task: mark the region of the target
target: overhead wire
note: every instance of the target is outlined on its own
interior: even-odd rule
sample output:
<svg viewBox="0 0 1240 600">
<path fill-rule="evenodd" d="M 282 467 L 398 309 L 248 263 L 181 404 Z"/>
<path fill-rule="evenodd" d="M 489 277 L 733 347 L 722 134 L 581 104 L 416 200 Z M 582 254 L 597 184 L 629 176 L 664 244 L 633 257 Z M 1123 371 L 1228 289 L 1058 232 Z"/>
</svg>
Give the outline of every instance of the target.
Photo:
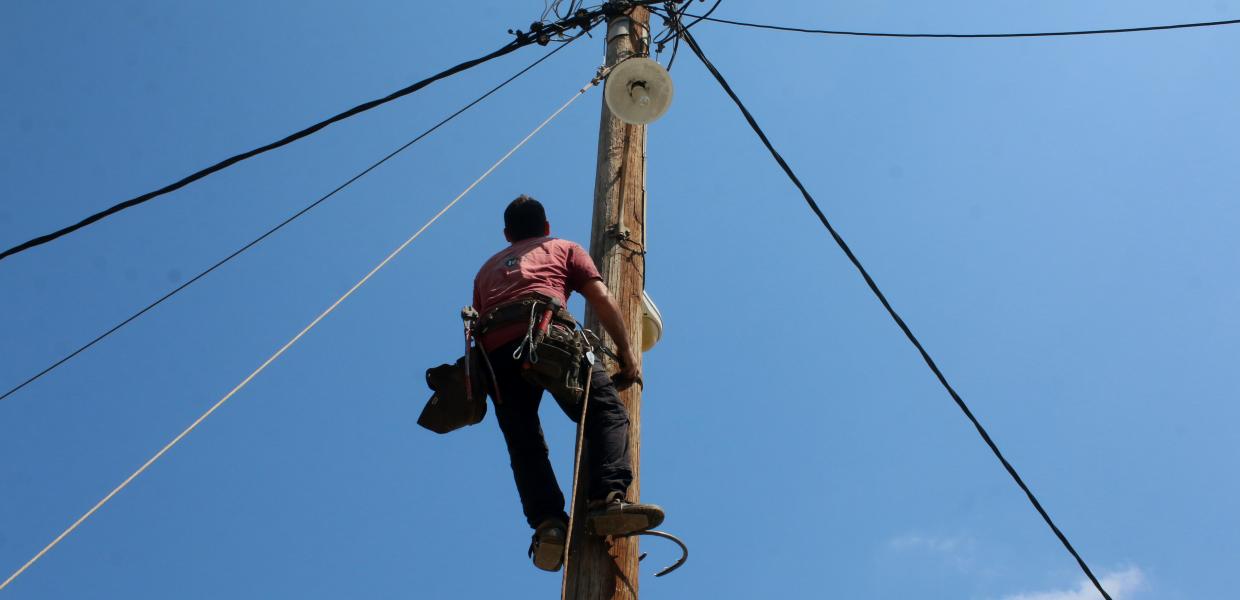
<svg viewBox="0 0 1240 600">
<path fill-rule="evenodd" d="M 235 155 L 195 172 L 161 188 L 138 196 L 86 217 L 77 223 L 17 245 L 0 253 L 0 260 L 54 240 L 121 211 L 138 205 L 181 188 L 193 182 L 255 156 L 281 147 L 308 136 L 330 125 L 417 91 L 434 82 L 509 53 L 533 42 L 517 39 L 497 50 L 481 57 L 464 62 L 408 86 L 381 98 L 363 103 L 263 146 Z"/>
<path fill-rule="evenodd" d="M 544 0 L 544 11 L 541 16 L 540 21 L 547 20 L 549 16 L 553 15 L 558 19 L 563 19 L 571 15 L 580 8 L 580 3 L 576 0 L 570 1 L 567 9 L 562 13 L 560 7 L 564 2 L 564 0 Z"/>
<path fill-rule="evenodd" d="M 413 234 L 392 251 L 355 284 L 239 383 L 118 485 L 22 566 L 0 584 L 0 590 L 4 589 L 50 551 L 188 435 L 324 319 L 402 252 L 453 207 L 529 141 L 590 89 L 599 83 L 603 75 L 602 71 L 580 89 L 532 131 L 523 138 Z"/>
<path fill-rule="evenodd" d="M 374 170 L 512 82 L 543 62 L 586 33 L 590 27 L 575 34 L 564 44 L 558 45 L 538 59 L 404 144 L 356 174 L 335 188 L 265 232 L 115 325 L 67 355 L 0 395 L 2 401 L 80 354 L 161 304 L 296 220 Z"/>
<path fill-rule="evenodd" d="M 678 10 L 673 0 L 668 0 L 664 5 L 664 13 L 660 13 L 655 7 L 651 7 L 651 14 L 663 15 L 666 28 L 663 33 L 653 39 L 651 43 L 655 49 L 656 57 L 660 56 L 666 44 L 670 42 L 673 46 L 668 61 L 665 67 L 669 72 L 679 51 L 680 38 L 675 33 L 677 24 L 680 22 L 681 14 L 688 9 L 690 4 L 687 0 Z"/>
<path fill-rule="evenodd" d="M 544 10 L 539 19 L 539 23 L 545 22 L 553 15 L 558 20 L 562 20 L 575 13 L 576 8 L 576 2 L 571 2 L 567 11 L 562 14 L 560 8 L 564 0 L 544 0 Z"/>
<path fill-rule="evenodd" d="M 512 52 L 525 46 L 540 42 L 540 36 L 516 32 L 516 39 L 486 55 L 463 62 L 380 98 L 363 103 L 263 146 L 235 155 L 193 173 L 163 187 L 119 203 L 85 218 L 76 223 L 47 234 L 39 236 L 0 252 L 0 260 L 57 239 L 105 218 L 181 188 L 242 161 L 281 147 L 308 136 L 330 125 L 413 93 L 433 83 Z M 572 28 L 591 24 L 604 10 L 572 15 L 550 28 L 551 32 L 558 35 Z"/>
<path fill-rule="evenodd" d="M 790 32 L 828 35 L 899 38 L 945 38 L 978 39 L 1049 37 L 1076 36 L 1144 32 L 1220 26 L 1240 24 L 1240 19 L 1138 27 L 1101 29 L 1019 33 L 974 33 L 970 34 L 946 33 L 897 33 L 818 29 L 755 23 L 713 17 L 708 13 L 700 16 L 682 13 L 681 16 L 693 17 L 701 20 L 743 27 Z"/>
<path fill-rule="evenodd" d="M 951 385 L 932 357 L 892 305 L 846 242 L 830 222 L 813 197 L 782 156 L 775 148 L 758 123 L 719 71 L 705 55 L 692 33 L 681 28 L 680 33 L 686 43 L 716 80 L 724 91 L 739 109 L 745 119 L 774 159 L 803 196 L 805 201 L 834 240 L 863 278 L 869 288 L 904 334 L 917 350 L 927 365 L 967 418 L 1008 473 L 1024 493 L 1033 506 L 1089 579 L 1106 600 L 1112 599 L 1093 572 L 1065 535 L 1055 523 L 1026 483 L 1000 450 L 989 434 L 962 398 Z"/>
<path fill-rule="evenodd" d="M 683 25 L 683 20 L 691 4 L 691 0 L 686 0 L 681 8 L 677 10 L 673 2 L 667 2 L 661 14 L 656 7 L 651 7 L 651 12 L 663 16 L 667 27 L 663 34 L 655 39 L 656 52 L 661 53 L 664 45 L 670 41 L 672 45 L 672 50 L 665 68 L 670 72 L 678 55 L 680 43 L 680 37 L 676 32 L 682 28 L 687 30 L 693 27 L 715 12 L 721 4 L 723 0 L 716 0 L 712 6 L 701 16 L 697 16 L 695 20 L 687 25 Z"/>
<path fill-rule="evenodd" d="M 690 29 L 700 22 L 709 18 L 718 8 L 723 0 L 717 0 L 702 16 L 688 15 L 687 11 L 689 7 L 688 1 L 678 15 L 678 22 L 683 20 L 685 16 L 693 17 L 695 20 L 687 25 L 683 25 L 683 29 L 686 30 Z M 677 32 L 680 28 L 672 30 Z"/>
</svg>

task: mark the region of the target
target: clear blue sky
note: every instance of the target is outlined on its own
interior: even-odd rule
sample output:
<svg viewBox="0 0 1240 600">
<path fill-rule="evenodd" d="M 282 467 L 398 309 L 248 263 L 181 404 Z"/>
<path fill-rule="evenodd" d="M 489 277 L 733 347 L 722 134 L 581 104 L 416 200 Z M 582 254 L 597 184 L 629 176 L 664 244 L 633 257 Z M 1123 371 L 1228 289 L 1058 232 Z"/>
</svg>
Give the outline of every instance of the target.
<svg viewBox="0 0 1240 600">
<path fill-rule="evenodd" d="M 1240 540 L 1238 461 L 1240 152 L 1240 26 L 1072 39 L 964 40 L 829 38 L 700 24 L 698 38 L 1079 550 L 1124 600 L 1235 598 Z M 696 60 L 685 51 L 674 64 L 675 106 L 650 131 L 650 290 L 666 318 L 666 338 L 646 359 L 643 496 L 668 508 L 667 528 L 690 542 L 691 562 L 667 579 L 649 576 L 676 554 L 658 541 L 643 542 L 645 598 L 1083 599 L 1080 574 Z M 501 246 L 500 210 L 517 193 L 534 194 L 548 205 L 555 234 L 587 238 L 600 93 L 593 90 L 338 311 L 115 500 L 3 593 L 4 598 L 544 598 L 556 595 L 560 577 L 534 570 L 502 442 L 493 420 L 442 438 L 414 426 L 426 395 L 422 370 L 459 354 L 459 320 L 476 266 Z M 498 46 L 540 14 L 542 1 L 474 3 L 199 2 L 8 3 L 0 27 L 0 246 L 15 244 Z M 220 271 L 0 406 L 0 579 L 7 576 L 275 350 L 588 79 L 603 55 L 599 38 L 584 40 Z M 486 65 L 58 241 L 0 263 L 0 387 L 7 389 L 276 223 L 535 58 L 537 47 Z M 1134 26 L 1240 18 L 1238 0 L 914 1 L 748 3 L 728 1 L 719 17 L 841 29 L 948 32 L 1019 31 Z M 544 423 L 562 481 L 567 486 L 573 428 L 549 402 Z"/>
</svg>

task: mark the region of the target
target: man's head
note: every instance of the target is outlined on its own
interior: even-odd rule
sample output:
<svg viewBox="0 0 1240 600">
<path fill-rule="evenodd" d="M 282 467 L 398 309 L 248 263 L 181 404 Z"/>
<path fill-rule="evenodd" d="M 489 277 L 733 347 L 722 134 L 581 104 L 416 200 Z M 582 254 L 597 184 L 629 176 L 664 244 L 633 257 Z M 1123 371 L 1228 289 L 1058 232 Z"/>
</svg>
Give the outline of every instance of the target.
<svg viewBox="0 0 1240 600">
<path fill-rule="evenodd" d="M 508 241 L 515 242 L 530 238 L 546 236 L 550 234 L 550 229 L 543 206 L 536 199 L 523 194 L 511 202 L 504 212 L 505 236 Z"/>
</svg>

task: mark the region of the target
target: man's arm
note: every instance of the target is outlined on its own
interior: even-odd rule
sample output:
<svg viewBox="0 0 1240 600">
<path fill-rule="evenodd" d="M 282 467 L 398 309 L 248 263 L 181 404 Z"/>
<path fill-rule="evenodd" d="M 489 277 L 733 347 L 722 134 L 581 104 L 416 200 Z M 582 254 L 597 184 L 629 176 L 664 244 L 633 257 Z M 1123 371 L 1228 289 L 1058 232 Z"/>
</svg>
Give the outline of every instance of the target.
<svg viewBox="0 0 1240 600">
<path fill-rule="evenodd" d="M 641 375 L 625 324 L 617 304 L 604 283 L 598 279 L 593 279 L 579 290 L 597 314 L 605 330 L 616 343 L 621 370 L 612 378 L 618 389 L 626 389 L 636 382 L 641 382 Z"/>
</svg>

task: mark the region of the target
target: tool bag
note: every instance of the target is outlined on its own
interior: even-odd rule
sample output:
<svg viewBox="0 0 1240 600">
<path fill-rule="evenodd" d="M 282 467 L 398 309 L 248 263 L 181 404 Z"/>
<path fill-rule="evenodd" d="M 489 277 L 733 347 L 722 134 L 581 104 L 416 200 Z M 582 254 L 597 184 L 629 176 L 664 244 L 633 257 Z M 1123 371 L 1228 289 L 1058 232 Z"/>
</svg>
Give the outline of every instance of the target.
<svg viewBox="0 0 1240 600">
<path fill-rule="evenodd" d="M 527 353 L 521 371 L 524 378 L 531 383 L 547 390 L 562 404 L 568 406 L 575 405 L 580 399 L 583 391 L 584 375 L 582 366 L 586 351 L 581 337 L 576 330 L 567 327 L 557 322 L 553 322 Z"/>
<path fill-rule="evenodd" d="M 473 337 L 479 314 L 471 307 L 464 307 L 461 312 L 464 328 L 465 354 L 453 364 L 443 364 L 426 371 L 427 385 L 434 393 L 425 406 L 418 420 L 418 424 L 434 432 L 442 434 L 480 422 L 486 414 L 487 382 L 495 380 L 485 353 L 475 346 Z M 491 377 L 484 377 L 484 365 Z M 499 402 L 498 390 L 495 401 Z"/>
<path fill-rule="evenodd" d="M 434 393 L 428 401 L 418 419 L 418 424 L 436 433 L 443 434 L 481 422 L 487 412 L 486 397 L 486 381 L 478 352 L 472 352 L 470 369 L 465 368 L 467 357 L 463 356 L 453 364 L 442 364 L 426 371 L 426 383 Z"/>
<path fill-rule="evenodd" d="M 529 382 L 547 390 L 559 401 L 568 405 L 576 403 L 581 397 L 584 382 L 582 366 L 588 347 L 577 328 L 577 323 L 559 299 L 541 294 L 534 294 L 491 310 L 478 323 L 478 336 L 492 329 L 517 321 L 527 321 L 527 332 L 513 356 L 522 361 L 522 376 Z"/>
</svg>

